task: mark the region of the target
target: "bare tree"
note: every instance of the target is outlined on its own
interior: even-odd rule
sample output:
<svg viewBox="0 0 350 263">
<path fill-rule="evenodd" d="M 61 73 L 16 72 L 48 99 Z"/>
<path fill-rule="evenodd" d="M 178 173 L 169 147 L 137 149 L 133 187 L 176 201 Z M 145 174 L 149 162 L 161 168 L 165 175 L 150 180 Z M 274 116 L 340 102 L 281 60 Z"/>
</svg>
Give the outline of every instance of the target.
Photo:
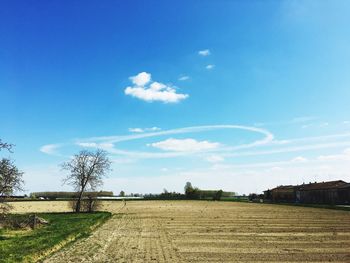
<svg viewBox="0 0 350 263">
<path fill-rule="evenodd" d="M 62 164 L 62 169 L 69 171 L 70 174 L 64 179 L 64 182 L 73 186 L 77 192 L 77 199 L 75 207 L 75 211 L 80 213 L 82 200 L 85 191 L 94 190 L 103 183 L 102 179 L 110 169 L 110 165 L 111 163 L 107 156 L 106 152 L 102 150 L 98 150 L 94 152 L 84 150 L 73 156 L 71 160 Z"/>
<path fill-rule="evenodd" d="M 10 153 L 11 151 L 11 150 L 13 146 L 13 145 L 8 143 L 2 142 L 1 138 L 0 141 L 0 152 L 2 148 L 3 149 L 7 149 Z"/>
</svg>

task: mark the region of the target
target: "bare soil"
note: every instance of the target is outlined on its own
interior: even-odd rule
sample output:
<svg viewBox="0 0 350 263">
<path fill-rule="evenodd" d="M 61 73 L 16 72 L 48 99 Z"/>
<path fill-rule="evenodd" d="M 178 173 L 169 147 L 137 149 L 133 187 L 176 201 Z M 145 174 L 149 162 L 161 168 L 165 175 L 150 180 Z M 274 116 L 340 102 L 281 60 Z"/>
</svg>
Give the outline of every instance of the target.
<svg viewBox="0 0 350 263">
<path fill-rule="evenodd" d="M 64 248 L 49 258 L 44 262 L 350 262 L 350 212 L 346 211 L 276 205 L 226 202 L 186 201 L 128 201 L 124 208 L 122 202 L 114 201 L 103 201 L 103 208 L 114 213 L 113 217 L 98 229 L 90 236 Z M 68 202 L 19 202 L 14 204 L 16 212 L 56 212 L 69 211 Z"/>
</svg>

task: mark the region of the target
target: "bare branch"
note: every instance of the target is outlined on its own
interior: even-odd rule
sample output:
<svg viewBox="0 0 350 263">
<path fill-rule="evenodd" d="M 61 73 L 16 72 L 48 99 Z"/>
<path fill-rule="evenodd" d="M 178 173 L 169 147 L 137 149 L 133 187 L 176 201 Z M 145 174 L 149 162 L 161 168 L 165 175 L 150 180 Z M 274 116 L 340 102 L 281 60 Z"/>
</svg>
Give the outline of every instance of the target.
<svg viewBox="0 0 350 263">
<path fill-rule="evenodd" d="M 2 141 L 0 138 L 0 152 L 2 148 L 3 149 L 6 149 L 10 152 L 12 152 L 12 147 L 15 145 L 7 143 L 3 142 Z"/>
</svg>

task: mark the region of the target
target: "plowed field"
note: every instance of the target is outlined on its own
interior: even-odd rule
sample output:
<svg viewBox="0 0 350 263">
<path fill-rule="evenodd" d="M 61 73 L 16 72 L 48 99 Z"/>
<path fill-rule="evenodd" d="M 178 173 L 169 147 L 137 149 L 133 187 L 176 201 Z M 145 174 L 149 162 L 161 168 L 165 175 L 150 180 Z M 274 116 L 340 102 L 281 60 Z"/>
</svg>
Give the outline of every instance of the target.
<svg viewBox="0 0 350 263">
<path fill-rule="evenodd" d="M 129 201 L 124 208 L 121 202 L 112 202 L 104 201 L 104 209 L 116 213 L 113 217 L 86 239 L 82 239 L 64 248 L 49 258 L 44 262 L 330 262 L 350 262 L 350 212 L 344 211 L 276 205 L 224 202 L 188 201 Z M 46 211 L 63 211 L 69 208 L 66 202 L 19 202 L 14 204 L 17 212 L 42 212 L 46 205 Z"/>
</svg>

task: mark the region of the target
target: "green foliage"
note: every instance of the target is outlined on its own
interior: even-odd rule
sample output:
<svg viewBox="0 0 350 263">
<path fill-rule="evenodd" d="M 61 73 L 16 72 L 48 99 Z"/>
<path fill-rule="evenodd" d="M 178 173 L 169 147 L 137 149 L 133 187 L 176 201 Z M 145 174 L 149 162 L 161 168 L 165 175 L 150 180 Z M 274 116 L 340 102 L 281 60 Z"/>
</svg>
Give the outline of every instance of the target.
<svg viewBox="0 0 350 263">
<path fill-rule="evenodd" d="M 224 191 L 221 190 L 217 191 L 213 197 L 213 200 L 217 200 L 217 201 L 221 200 L 223 193 L 223 192 Z"/>
<path fill-rule="evenodd" d="M 0 229 L 0 263 L 24 262 L 35 262 L 54 247 L 59 245 L 66 241 L 71 240 L 88 235 L 91 231 L 93 226 L 103 222 L 109 218 L 111 214 L 107 212 L 98 212 L 96 213 L 63 213 L 39 214 L 37 215 L 49 221 L 49 224 L 30 231 L 22 231 L 7 229 Z M 21 217 L 22 215 L 15 215 Z"/>
<path fill-rule="evenodd" d="M 233 192 L 225 192 L 221 190 L 202 190 L 196 187 L 193 187 L 191 183 L 187 182 L 184 188 L 186 197 L 188 199 L 195 199 L 214 200 L 220 200 L 223 198 L 231 198 L 236 194 Z"/>
<path fill-rule="evenodd" d="M 148 194 L 144 195 L 144 199 L 147 200 L 185 200 L 186 198 L 187 197 L 183 194 L 175 192 L 171 192 L 165 191 L 163 193 L 159 194 Z"/>
</svg>

